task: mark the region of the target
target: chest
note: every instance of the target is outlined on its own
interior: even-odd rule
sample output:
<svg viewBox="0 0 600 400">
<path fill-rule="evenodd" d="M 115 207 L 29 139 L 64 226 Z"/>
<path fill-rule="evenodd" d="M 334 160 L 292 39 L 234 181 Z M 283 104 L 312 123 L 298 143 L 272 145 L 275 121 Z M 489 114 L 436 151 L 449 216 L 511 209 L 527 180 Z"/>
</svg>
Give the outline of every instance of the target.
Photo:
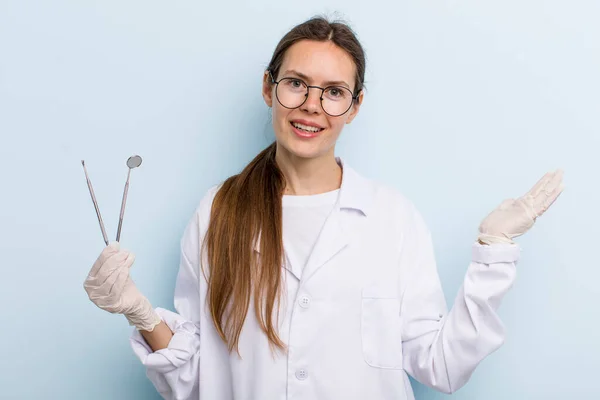
<svg viewBox="0 0 600 400">
<path fill-rule="evenodd" d="M 312 298 L 316 300 L 347 303 L 360 298 L 363 288 L 373 286 L 384 286 L 392 290 L 400 287 L 401 273 L 404 260 L 401 256 L 404 244 L 403 232 L 397 225 L 380 218 L 368 218 L 361 215 L 341 212 L 331 214 L 324 223 L 310 250 L 303 268 L 284 265 L 284 283 L 289 301 L 297 301 L 300 293 L 309 293 Z M 293 243 L 289 246 L 294 247 Z"/>
</svg>

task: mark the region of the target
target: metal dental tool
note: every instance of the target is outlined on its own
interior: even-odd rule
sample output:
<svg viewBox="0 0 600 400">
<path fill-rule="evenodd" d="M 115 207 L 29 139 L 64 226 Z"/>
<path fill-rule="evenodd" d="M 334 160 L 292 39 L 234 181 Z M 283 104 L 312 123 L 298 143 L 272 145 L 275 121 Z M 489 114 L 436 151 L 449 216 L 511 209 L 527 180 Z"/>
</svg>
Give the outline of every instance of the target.
<svg viewBox="0 0 600 400">
<path fill-rule="evenodd" d="M 117 243 L 120 241 L 120 237 L 124 214 L 130 178 L 131 170 L 140 166 L 142 162 L 142 158 L 137 155 L 129 157 L 126 163 L 129 169 L 127 179 L 124 190 L 120 213 L 118 228 L 116 239 Z M 108 246 L 109 242 L 96 198 L 93 189 L 91 182 L 88 175 L 84 160 L 82 160 L 82 165 L 84 170 L 89 191 L 93 202 L 100 226 L 105 244 Z"/>
<path fill-rule="evenodd" d="M 82 164 L 85 174 L 87 183 L 92 200 L 96 211 L 97 216 L 100 226 L 102 232 L 103 238 L 107 246 L 109 245 L 108 239 L 103 222 L 97 202 L 94 193 L 90 179 L 89 179 L 84 160 L 81 160 Z"/>
<path fill-rule="evenodd" d="M 120 241 L 120 237 L 125 207 L 129 185 L 131 170 L 140 166 L 142 162 L 142 158 L 138 155 L 134 155 L 127 160 L 127 165 L 129 169 L 123 195 L 118 227 L 116 239 L 117 243 Z"/>
</svg>

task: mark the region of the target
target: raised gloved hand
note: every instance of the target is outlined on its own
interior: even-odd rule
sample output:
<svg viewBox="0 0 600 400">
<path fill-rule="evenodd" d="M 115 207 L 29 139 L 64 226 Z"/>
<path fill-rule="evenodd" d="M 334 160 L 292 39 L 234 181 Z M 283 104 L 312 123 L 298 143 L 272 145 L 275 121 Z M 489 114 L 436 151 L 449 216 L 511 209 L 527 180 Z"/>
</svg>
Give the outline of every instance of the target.
<svg viewBox="0 0 600 400">
<path fill-rule="evenodd" d="M 120 249 L 119 242 L 111 242 L 102 252 L 93 265 L 84 283 L 84 287 L 91 301 L 100 308 L 111 313 L 123 314 L 131 325 L 135 326 L 140 330 L 151 331 L 162 321 L 146 297 L 139 292 L 130 277 L 129 270 L 133 263 L 135 258 L 133 254 Z"/>
<path fill-rule="evenodd" d="M 483 220 L 479 228 L 479 242 L 483 244 L 506 243 L 514 243 L 512 239 L 525 233 L 532 227 L 536 219 L 544 213 L 555 201 L 564 189 L 563 181 L 563 173 L 560 169 L 556 171 L 547 173 L 528 193 L 517 199 L 508 199 L 503 202 Z"/>
</svg>

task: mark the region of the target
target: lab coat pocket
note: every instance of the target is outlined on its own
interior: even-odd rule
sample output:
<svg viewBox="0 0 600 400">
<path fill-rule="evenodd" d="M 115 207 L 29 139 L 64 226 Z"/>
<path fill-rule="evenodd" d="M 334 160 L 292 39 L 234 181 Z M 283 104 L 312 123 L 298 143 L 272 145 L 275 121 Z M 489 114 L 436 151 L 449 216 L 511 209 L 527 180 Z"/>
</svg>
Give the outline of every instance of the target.
<svg viewBox="0 0 600 400">
<path fill-rule="evenodd" d="M 363 288 L 362 295 L 361 326 L 362 348 L 365 362 L 373 367 L 389 369 L 402 369 L 402 355 L 401 322 L 399 314 L 399 302 L 397 292 L 393 286 L 376 285 Z"/>
</svg>

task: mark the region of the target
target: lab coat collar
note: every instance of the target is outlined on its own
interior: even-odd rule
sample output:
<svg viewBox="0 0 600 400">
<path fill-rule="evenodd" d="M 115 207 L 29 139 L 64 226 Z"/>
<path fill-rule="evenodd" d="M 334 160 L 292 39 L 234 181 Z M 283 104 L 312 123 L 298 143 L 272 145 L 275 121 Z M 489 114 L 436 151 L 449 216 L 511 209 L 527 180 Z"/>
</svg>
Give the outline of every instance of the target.
<svg viewBox="0 0 600 400">
<path fill-rule="evenodd" d="M 336 157 L 336 160 L 343 170 L 338 203 L 340 210 L 347 209 L 353 209 L 359 211 L 365 216 L 367 216 L 373 203 L 375 192 L 374 187 L 370 181 L 360 175 L 339 157 Z M 260 253 L 260 231 L 254 247 L 256 253 Z"/>
<path fill-rule="evenodd" d="M 336 160 L 343 170 L 340 192 L 339 204 L 341 209 L 354 209 L 360 211 L 366 216 L 368 213 L 373 202 L 374 194 L 374 190 L 372 184 L 365 178 L 360 175 L 339 157 L 336 157 Z"/>
</svg>

